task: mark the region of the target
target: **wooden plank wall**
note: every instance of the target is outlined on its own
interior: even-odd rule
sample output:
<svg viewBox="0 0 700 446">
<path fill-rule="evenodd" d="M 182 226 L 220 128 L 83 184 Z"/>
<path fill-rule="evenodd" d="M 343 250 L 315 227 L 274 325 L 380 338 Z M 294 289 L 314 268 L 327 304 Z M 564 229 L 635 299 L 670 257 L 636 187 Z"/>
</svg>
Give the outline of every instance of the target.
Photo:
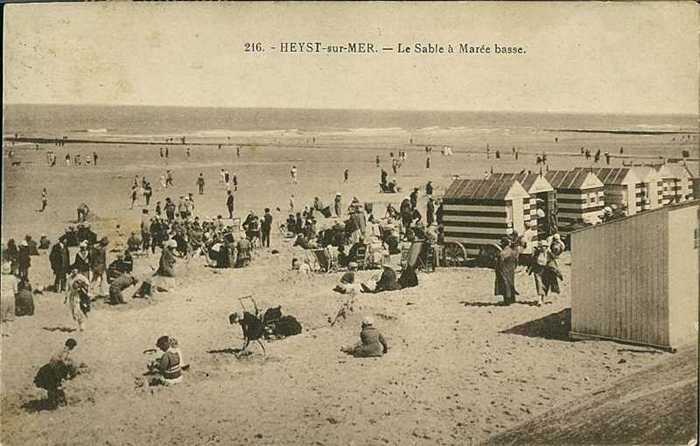
<svg viewBox="0 0 700 446">
<path fill-rule="evenodd" d="M 621 339 L 638 343 L 660 346 L 669 346 L 668 274 L 668 212 L 657 211 L 572 233 L 572 332 Z"/>
<path fill-rule="evenodd" d="M 697 340 L 696 324 L 698 320 L 700 239 L 700 230 L 698 221 L 700 220 L 700 205 L 690 206 L 669 210 L 669 221 L 671 230 L 669 234 L 669 287 L 670 313 L 670 336 L 671 346 L 675 348 L 690 340 Z"/>
</svg>

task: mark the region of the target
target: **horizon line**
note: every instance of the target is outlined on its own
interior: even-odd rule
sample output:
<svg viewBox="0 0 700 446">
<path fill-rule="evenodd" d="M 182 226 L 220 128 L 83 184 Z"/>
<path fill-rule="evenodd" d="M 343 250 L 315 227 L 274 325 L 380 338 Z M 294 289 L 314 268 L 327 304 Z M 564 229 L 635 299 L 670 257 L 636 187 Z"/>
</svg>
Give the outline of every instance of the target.
<svg viewBox="0 0 700 446">
<path fill-rule="evenodd" d="M 615 112 L 573 111 L 559 110 L 555 111 L 543 110 L 490 110 L 456 109 L 392 109 L 370 108 L 349 108 L 327 107 L 281 107 L 259 106 L 253 107 L 231 106 L 191 105 L 161 104 L 118 104 L 96 103 L 62 103 L 4 102 L 2 107 L 9 106 L 62 106 L 115 107 L 136 107 L 153 108 L 160 107 L 183 108 L 237 109 L 241 110 L 252 109 L 285 110 L 343 111 L 365 111 L 388 112 L 426 112 L 449 113 L 459 112 L 472 113 L 528 113 L 551 114 L 594 115 L 618 115 L 641 116 L 692 116 L 700 118 L 700 113 L 680 112 Z"/>
</svg>

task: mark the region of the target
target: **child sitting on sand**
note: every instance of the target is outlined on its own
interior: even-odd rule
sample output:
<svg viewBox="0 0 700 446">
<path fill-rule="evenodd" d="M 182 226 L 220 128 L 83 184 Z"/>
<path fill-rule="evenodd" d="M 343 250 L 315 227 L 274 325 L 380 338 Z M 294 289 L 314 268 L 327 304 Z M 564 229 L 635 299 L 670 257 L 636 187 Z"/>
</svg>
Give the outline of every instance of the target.
<svg viewBox="0 0 700 446">
<path fill-rule="evenodd" d="M 356 357 L 380 357 L 387 353 L 388 349 L 388 345 L 380 332 L 375 328 L 373 319 L 369 317 L 365 317 L 362 322 L 362 327 L 360 335 L 361 342 L 353 346 L 348 347 L 346 346 L 341 347 L 341 351 L 352 355 Z"/>
<path fill-rule="evenodd" d="M 148 370 L 156 375 L 149 382 L 150 385 L 170 385 L 178 383 L 182 381 L 181 358 L 179 351 L 171 349 L 171 338 L 167 336 L 162 336 L 157 340 L 156 345 L 163 353 L 159 359 L 155 360 L 148 364 Z"/>
</svg>

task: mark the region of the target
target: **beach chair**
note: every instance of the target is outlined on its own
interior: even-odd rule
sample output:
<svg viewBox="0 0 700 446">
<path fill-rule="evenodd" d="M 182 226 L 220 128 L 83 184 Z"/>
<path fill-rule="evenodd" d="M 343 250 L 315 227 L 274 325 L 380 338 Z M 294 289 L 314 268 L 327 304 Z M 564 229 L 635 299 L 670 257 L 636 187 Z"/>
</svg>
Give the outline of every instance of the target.
<svg viewBox="0 0 700 446">
<path fill-rule="evenodd" d="M 367 269 L 367 253 L 368 255 L 367 245 L 363 245 L 358 247 L 357 251 L 354 257 L 351 261 L 356 262 L 358 270 L 362 270 Z"/>
</svg>

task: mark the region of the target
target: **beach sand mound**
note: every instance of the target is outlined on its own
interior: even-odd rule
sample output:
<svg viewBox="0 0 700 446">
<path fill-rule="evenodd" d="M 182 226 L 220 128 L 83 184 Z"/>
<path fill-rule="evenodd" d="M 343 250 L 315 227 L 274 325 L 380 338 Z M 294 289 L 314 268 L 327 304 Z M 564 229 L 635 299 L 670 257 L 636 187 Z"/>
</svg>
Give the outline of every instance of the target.
<svg viewBox="0 0 700 446">
<path fill-rule="evenodd" d="M 492 445 L 542 444 L 686 444 L 697 435 L 697 349 L 689 345 L 660 363 L 624 378 L 610 385 L 595 391 L 564 407 L 556 407 L 549 412 L 492 437 L 487 443 Z"/>
</svg>

